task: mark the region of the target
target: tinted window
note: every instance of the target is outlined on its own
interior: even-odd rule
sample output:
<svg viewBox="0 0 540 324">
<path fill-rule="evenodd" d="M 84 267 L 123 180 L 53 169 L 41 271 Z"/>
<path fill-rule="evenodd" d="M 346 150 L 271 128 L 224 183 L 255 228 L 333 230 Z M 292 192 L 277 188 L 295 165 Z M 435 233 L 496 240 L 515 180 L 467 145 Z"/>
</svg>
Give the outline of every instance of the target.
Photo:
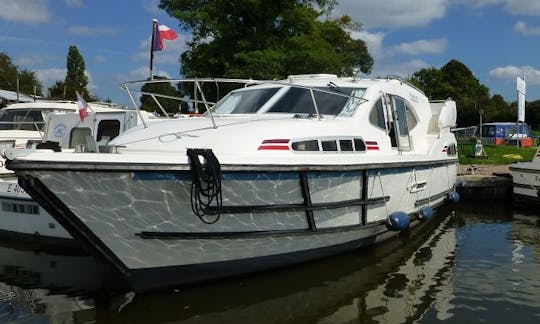
<svg viewBox="0 0 540 324">
<path fill-rule="evenodd" d="M 281 88 L 254 89 L 234 92 L 230 94 L 217 104 L 214 112 L 218 114 L 240 114 L 255 113 Z"/>
<path fill-rule="evenodd" d="M 313 90 L 313 98 L 310 89 L 291 87 L 267 112 L 289 113 L 317 114 L 313 100 L 314 96 L 319 113 L 325 115 L 338 115 L 349 101 L 349 97 L 330 93 L 328 92 L 334 91 L 329 88 L 325 88 L 324 92 Z M 340 94 L 350 95 L 352 89 L 340 89 Z"/>
<path fill-rule="evenodd" d="M 369 118 L 370 122 L 374 125 L 380 128 L 385 129 L 385 123 L 384 112 L 383 108 L 382 99 L 379 99 L 375 104 L 370 113 Z"/>
<path fill-rule="evenodd" d="M 120 121 L 116 120 L 101 120 L 98 125 L 97 136 L 96 141 L 100 141 L 104 136 L 109 138 L 109 140 L 111 140 L 120 134 Z"/>
</svg>

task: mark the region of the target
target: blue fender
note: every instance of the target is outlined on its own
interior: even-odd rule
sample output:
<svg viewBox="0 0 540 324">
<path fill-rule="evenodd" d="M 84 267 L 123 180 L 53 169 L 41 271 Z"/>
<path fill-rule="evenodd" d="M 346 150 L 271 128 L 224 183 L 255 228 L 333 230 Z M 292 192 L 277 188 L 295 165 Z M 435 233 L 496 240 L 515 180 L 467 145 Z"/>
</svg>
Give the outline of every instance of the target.
<svg viewBox="0 0 540 324">
<path fill-rule="evenodd" d="M 458 192 L 454 191 L 448 194 L 448 199 L 454 203 L 458 203 L 460 200 L 460 196 Z"/>
<path fill-rule="evenodd" d="M 422 221 L 431 219 L 432 218 L 434 213 L 433 209 L 429 206 L 424 206 L 419 210 L 418 217 Z"/>
<path fill-rule="evenodd" d="M 406 230 L 409 226 L 409 218 L 407 214 L 405 212 L 401 211 L 397 211 L 392 213 L 387 217 L 387 219 L 385 223 L 388 230 L 393 231 L 401 231 Z"/>
</svg>

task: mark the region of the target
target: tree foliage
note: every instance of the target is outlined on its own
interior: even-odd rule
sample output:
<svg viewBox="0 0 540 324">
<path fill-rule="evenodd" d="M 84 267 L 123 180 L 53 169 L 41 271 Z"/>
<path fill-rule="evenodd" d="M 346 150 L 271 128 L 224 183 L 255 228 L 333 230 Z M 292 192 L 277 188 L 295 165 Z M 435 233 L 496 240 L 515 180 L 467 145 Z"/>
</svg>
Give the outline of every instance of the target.
<svg viewBox="0 0 540 324">
<path fill-rule="evenodd" d="M 146 83 L 141 87 L 141 91 L 145 92 L 177 97 L 179 96 L 179 90 L 167 82 L 158 82 L 156 83 Z M 163 115 L 162 111 L 155 101 L 151 96 L 143 94 L 140 99 L 141 103 L 140 109 L 152 112 L 156 112 L 161 115 Z M 161 97 L 156 98 L 164 109 L 170 114 L 174 114 L 180 112 L 180 101 Z M 153 79 L 156 80 L 166 80 L 166 77 L 154 76 Z M 187 111 L 187 105 L 185 109 Z"/>
<path fill-rule="evenodd" d="M 496 121 L 502 121 L 498 118 L 507 118 L 508 105 L 501 96 L 497 95 L 490 98 L 488 88 L 480 83 L 480 82 L 466 65 L 456 60 L 452 60 L 440 69 L 432 68 L 422 69 L 414 73 L 410 80 L 414 84 L 423 90 L 431 100 L 453 98 L 456 102 L 458 113 L 457 122 L 458 126 L 468 126 L 478 124 L 481 110 L 483 114 L 483 119 L 485 122 Z"/>
<path fill-rule="evenodd" d="M 368 74 L 371 70 L 373 61 L 363 41 L 352 39 L 347 31 L 358 30 L 361 26 L 353 23 L 349 17 L 345 16 L 332 20 L 323 20 L 323 15 L 330 12 L 335 4 L 334 0 L 161 0 L 160 7 L 179 20 L 182 28 L 192 34 L 192 39 L 188 44 L 188 50 L 181 55 L 181 74 L 187 77 L 221 77 L 266 79 L 283 78 L 290 74 L 313 73 L 332 73 L 340 75 L 353 75 L 355 68 Z"/>
<path fill-rule="evenodd" d="M 76 96 L 75 92 L 78 91 L 87 101 L 92 99 L 87 89 L 88 82 L 88 78 L 85 74 L 86 67 L 85 66 L 85 62 L 82 56 L 76 46 L 73 45 L 69 47 L 66 63 L 66 67 L 67 71 L 65 80 L 64 81 L 66 99 L 71 99 L 76 100 Z"/>
<path fill-rule="evenodd" d="M 17 66 L 13 64 L 11 59 L 7 53 L 1 51 L 0 56 L 0 89 L 15 91 L 17 90 L 17 78 L 19 81 L 19 90 L 21 93 L 42 95 L 42 87 L 41 83 L 37 77 L 37 73 L 34 71 L 24 69 L 20 71 Z"/>
</svg>

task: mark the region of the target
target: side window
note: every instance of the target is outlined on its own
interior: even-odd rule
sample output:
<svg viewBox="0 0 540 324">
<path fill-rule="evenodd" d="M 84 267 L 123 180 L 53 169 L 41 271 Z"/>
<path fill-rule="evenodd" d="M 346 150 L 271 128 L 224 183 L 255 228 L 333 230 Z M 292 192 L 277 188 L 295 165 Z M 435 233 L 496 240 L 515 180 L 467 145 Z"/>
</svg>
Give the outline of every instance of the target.
<svg viewBox="0 0 540 324">
<path fill-rule="evenodd" d="M 71 131 L 69 145 L 70 148 L 75 148 L 76 146 L 77 145 L 82 144 L 86 144 L 86 136 L 91 136 L 92 134 L 91 129 L 86 127 L 83 128 L 79 127 L 74 127 Z"/>
<path fill-rule="evenodd" d="M 116 120 L 101 120 L 98 125 L 96 141 L 101 141 L 103 136 L 104 137 L 108 137 L 110 141 L 111 140 L 120 134 L 120 121 Z"/>
<path fill-rule="evenodd" d="M 409 134 L 408 129 L 407 114 L 407 110 L 404 99 L 398 97 L 394 97 L 395 106 L 395 110 L 397 115 L 399 134 L 400 136 L 404 136 Z"/>
<path fill-rule="evenodd" d="M 407 124 L 408 126 L 409 131 L 413 129 L 417 124 L 417 120 L 413 112 L 413 110 L 414 110 L 412 106 L 409 102 L 405 101 L 406 109 Z"/>
<path fill-rule="evenodd" d="M 384 110 L 382 102 L 382 99 L 379 99 L 375 104 L 372 109 L 369 116 L 370 123 L 382 129 L 386 129 L 385 126 Z"/>
</svg>

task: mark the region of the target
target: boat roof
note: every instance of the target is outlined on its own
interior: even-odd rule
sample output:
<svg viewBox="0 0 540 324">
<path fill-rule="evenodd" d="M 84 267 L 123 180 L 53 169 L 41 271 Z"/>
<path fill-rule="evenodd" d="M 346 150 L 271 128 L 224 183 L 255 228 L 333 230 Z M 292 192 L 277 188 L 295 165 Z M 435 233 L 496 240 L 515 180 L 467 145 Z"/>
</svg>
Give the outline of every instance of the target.
<svg viewBox="0 0 540 324">
<path fill-rule="evenodd" d="M 76 101 L 34 101 L 36 102 L 14 103 L 2 108 L 2 110 L 66 110 L 71 110 L 75 111 L 78 109 L 78 105 Z M 124 110 L 128 109 L 127 107 L 114 104 L 99 102 L 89 102 L 88 105 L 92 111 L 103 111 L 120 110 Z"/>
</svg>

